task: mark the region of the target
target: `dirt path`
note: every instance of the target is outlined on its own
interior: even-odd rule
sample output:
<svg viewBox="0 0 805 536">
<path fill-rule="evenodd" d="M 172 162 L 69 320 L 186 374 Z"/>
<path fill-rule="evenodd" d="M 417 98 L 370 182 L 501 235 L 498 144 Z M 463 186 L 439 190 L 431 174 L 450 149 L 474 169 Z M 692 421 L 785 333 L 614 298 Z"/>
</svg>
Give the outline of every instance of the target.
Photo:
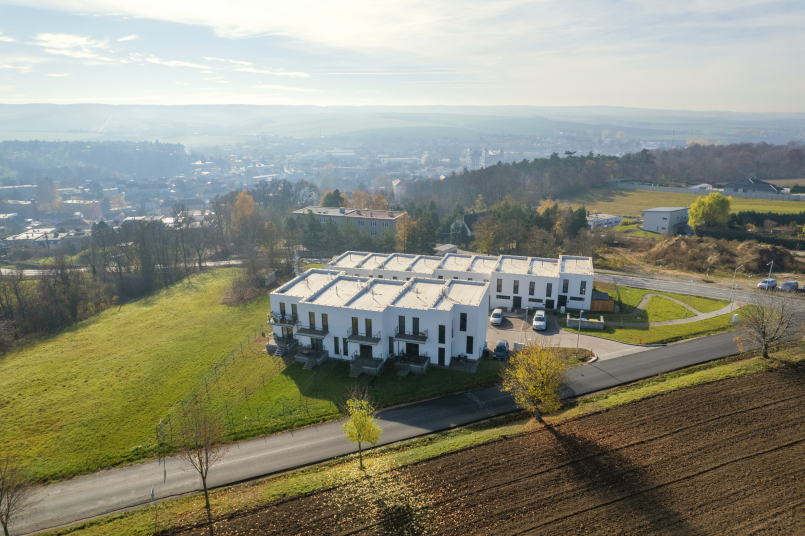
<svg viewBox="0 0 805 536">
<path fill-rule="evenodd" d="M 347 534 L 404 533 L 400 527 L 425 524 L 438 534 L 741 534 L 773 532 L 791 535 L 805 530 L 805 366 L 738 378 L 672 393 L 520 436 L 470 449 L 414 466 L 389 479 L 375 477 L 370 493 L 354 495 L 350 519 L 343 510 L 343 490 L 334 490 L 279 502 L 218 524 L 217 534 Z M 389 496 L 407 498 L 385 510 Z M 390 495 L 382 493 L 389 485 L 400 488 Z M 198 528 L 180 534 L 203 534 Z"/>
</svg>

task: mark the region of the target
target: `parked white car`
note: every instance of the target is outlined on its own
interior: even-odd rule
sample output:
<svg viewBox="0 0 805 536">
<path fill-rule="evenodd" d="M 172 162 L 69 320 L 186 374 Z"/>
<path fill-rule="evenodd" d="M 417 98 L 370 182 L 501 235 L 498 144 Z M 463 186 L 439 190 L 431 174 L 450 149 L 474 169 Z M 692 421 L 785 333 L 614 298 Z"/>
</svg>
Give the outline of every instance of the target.
<svg viewBox="0 0 805 536">
<path fill-rule="evenodd" d="M 534 330 L 541 331 L 546 329 L 547 323 L 546 318 L 545 311 L 540 309 L 535 312 L 532 323 L 532 327 Z"/>
<path fill-rule="evenodd" d="M 501 308 L 497 308 L 493 310 L 493 311 L 490 317 L 490 323 L 493 325 L 501 325 L 503 320 L 503 312 Z"/>
<path fill-rule="evenodd" d="M 777 280 L 775 279 L 765 279 L 763 280 L 757 284 L 757 287 L 763 290 L 770 290 L 776 288 L 777 284 Z"/>
</svg>

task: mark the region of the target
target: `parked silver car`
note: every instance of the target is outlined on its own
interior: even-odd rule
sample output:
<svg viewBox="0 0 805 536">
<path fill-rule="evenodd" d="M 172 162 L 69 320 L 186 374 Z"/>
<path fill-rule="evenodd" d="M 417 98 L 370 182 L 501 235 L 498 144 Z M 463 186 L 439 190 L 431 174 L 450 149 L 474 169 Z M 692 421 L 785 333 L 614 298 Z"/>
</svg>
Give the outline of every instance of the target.
<svg viewBox="0 0 805 536">
<path fill-rule="evenodd" d="M 776 288 L 777 284 L 777 280 L 775 279 L 765 279 L 759 283 L 758 282 L 757 287 L 762 290 L 771 290 Z"/>
<path fill-rule="evenodd" d="M 499 359 L 504 360 L 508 358 L 509 352 L 509 345 L 508 341 L 504 340 L 499 340 L 497 343 L 493 352 L 493 359 Z"/>
<path fill-rule="evenodd" d="M 785 292 L 794 292 L 798 290 L 799 286 L 798 282 L 794 281 L 788 281 L 779 286 L 779 290 Z"/>
</svg>

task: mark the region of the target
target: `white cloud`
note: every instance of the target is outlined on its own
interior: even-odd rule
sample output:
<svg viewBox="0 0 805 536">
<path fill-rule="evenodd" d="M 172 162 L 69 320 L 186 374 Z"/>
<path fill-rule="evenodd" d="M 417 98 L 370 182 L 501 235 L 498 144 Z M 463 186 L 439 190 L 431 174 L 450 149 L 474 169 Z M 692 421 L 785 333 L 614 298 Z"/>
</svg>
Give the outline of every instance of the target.
<svg viewBox="0 0 805 536">
<path fill-rule="evenodd" d="M 46 53 L 50 54 L 67 56 L 76 59 L 91 59 L 97 62 L 113 61 L 113 59 L 102 55 L 102 51 L 109 51 L 108 42 L 105 40 L 94 40 L 89 37 L 70 34 L 59 34 L 45 33 L 36 35 L 33 41 L 26 44 L 37 46 L 44 47 Z"/>
<path fill-rule="evenodd" d="M 203 78 L 203 80 L 208 81 L 219 80 L 223 78 L 224 77 L 211 77 L 209 78 Z"/>
<path fill-rule="evenodd" d="M 145 60 L 150 63 L 168 66 L 169 67 L 188 67 L 202 69 L 208 69 L 208 66 L 182 61 L 173 60 L 169 61 L 163 60 L 157 57 L 151 56 Z"/>
<path fill-rule="evenodd" d="M 0 42 L 15 42 L 15 39 L 12 37 L 4 35 L 0 31 Z"/>
<path fill-rule="evenodd" d="M 236 64 L 248 66 L 253 64 L 250 62 L 240 61 L 229 59 L 228 61 L 231 63 Z"/>
<path fill-rule="evenodd" d="M 34 56 L 0 56 L 0 69 L 18 70 L 21 73 L 27 73 L 32 71 L 34 64 L 48 61 L 43 58 Z"/>
<path fill-rule="evenodd" d="M 181 82 L 179 82 L 179 81 L 175 81 L 175 84 L 180 85 L 185 85 L 185 86 L 189 84 Z"/>
<path fill-rule="evenodd" d="M 265 89 L 280 90 L 285 91 L 308 92 L 314 92 L 318 93 L 321 90 L 303 88 L 283 86 L 277 85 L 265 85 L 259 84 L 251 87 L 254 87 L 252 88 Z"/>
<path fill-rule="evenodd" d="M 116 40 L 119 42 L 129 41 L 141 39 L 137 34 L 130 34 L 132 35 L 125 36 L 118 39 Z"/>
<path fill-rule="evenodd" d="M 233 70 L 240 72 L 245 72 L 268 75 L 294 77 L 307 78 L 310 76 L 306 73 L 302 72 L 296 72 L 274 71 L 265 70 L 249 67 L 240 67 Z"/>
<path fill-rule="evenodd" d="M 213 71 L 209 70 L 205 70 L 203 71 L 202 72 L 202 73 L 209 74 L 213 74 Z"/>
<path fill-rule="evenodd" d="M 213 61 L 226 62 L 226 60 L 220 58 L 210 57 L 204 57 L 202 58 L 209 61 Z"/>
<path fill-rule="evenodd" d="M 72 75 L 68 73 L 48 73 L 50 74 L 46 74 L 46 76 L 53 77 L 71 77 Z"/>
</svg>

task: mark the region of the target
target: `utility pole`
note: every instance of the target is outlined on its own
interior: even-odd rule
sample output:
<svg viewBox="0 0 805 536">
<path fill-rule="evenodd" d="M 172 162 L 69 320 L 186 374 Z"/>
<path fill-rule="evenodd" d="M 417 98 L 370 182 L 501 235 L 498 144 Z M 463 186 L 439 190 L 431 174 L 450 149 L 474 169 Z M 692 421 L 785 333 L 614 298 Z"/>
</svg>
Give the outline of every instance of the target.
<svg viewBox="0 0 805 536">
<path fill-rule="evenodd" d="M 735 278 L 737 274 L 737 270 L 743 268 L 744 266 L 743 264 L 735 269 L 731 288 L 730 299 L 731 308 L 730 309 L 730 313 L 728 317 L 728 325 L 729 323 L 732 315 L 733 305 L 733 295 L 735 284 Z"/>
</svg>

